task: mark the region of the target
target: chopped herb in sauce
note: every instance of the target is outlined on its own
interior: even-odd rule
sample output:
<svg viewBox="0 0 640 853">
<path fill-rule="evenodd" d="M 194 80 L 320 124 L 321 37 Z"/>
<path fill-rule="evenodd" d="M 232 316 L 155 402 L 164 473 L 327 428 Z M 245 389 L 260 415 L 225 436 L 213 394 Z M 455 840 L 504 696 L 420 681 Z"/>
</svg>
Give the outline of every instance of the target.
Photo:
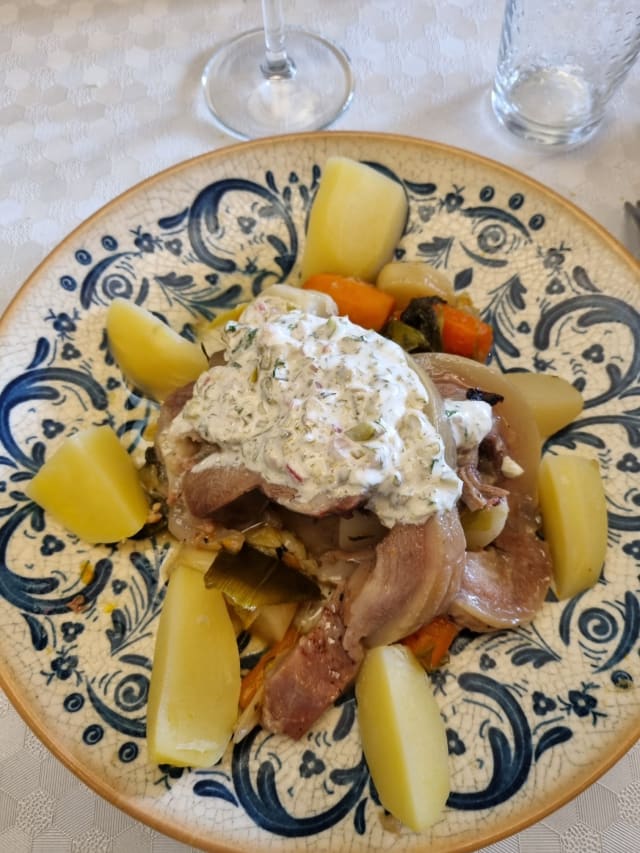
<svg viewBox="0 0 640 853">
<path fill-rule="evenodd" d="M 429 393 L 399 345 L 340 316 L 322 317 L 286 308 L 280 300 L 264 297 L 251 303 L 240 317 L 225 326 L 226 364 L 213 366 L 197 380 L 192 397 L 172 423 L 169 432 L 173 437 L 194 432 L 213 446 L 211 454 L 197 464 L 198 469 L 213 465 L 244 466 L 261 474 L 267 482 L 294 490 L 300 501 L 311 502 L 319 496 L 340 500 L 357 494 L 388 528 L 397 523 L 421 523 L 434 512 L 454 507 L 461 493 L 461 481 L 445 460 L 442 440 L 429 418 Z M 452 424 L 462 419 L 468 434 L 476 430 L 475 421 L 484 422 L 484 412 L 462 412 L 447 402 Z M 470 406 L 491 409 L 485 402 L 463 401 Z"/>
</svg>

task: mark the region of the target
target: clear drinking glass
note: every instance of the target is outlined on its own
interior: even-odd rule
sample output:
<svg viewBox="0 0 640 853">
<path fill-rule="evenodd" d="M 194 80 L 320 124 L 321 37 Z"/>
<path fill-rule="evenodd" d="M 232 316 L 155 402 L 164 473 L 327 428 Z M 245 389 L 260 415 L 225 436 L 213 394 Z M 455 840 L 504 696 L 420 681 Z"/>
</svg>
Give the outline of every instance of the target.
<svg viewBox="0 0 640 853">
<path fill-rule="evenodd" d="M 217 122 L 229 133 L 241 139 L 255 138 L 280 133 L 314 130 L 328 126 L 347 108 L 353 96 L 354 81 L 349 60 L 345 53 L 328 39 L 304 29 L 285 28 L 281 0 L 261 0 L 264 27 L 246 32 L 222 44 L 211 57 L 203 72 L 202 83 L 207 104 Z"/>
<path fill-rule="evenodd" d="M 601 123 L 608 103 L 621 84 L 640 52 L 640 0 L 507 0 L 492 98 L 494 111 L 501 123 L 519 136 L 549 145 L 575 145 L 588 139 Z"/>
</svg>

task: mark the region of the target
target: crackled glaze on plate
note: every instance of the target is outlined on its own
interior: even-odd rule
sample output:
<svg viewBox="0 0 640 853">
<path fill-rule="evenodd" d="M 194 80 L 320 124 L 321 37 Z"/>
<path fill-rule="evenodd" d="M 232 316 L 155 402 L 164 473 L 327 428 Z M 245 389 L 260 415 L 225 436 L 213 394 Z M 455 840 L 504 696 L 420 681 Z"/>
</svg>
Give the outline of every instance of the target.
<svg viewBox="0 0 640 853">
<path fill-rule="evenodd" d="M 118 198 L 73 232 L 34 273 L 3 318 L 0 339 L 0 682 L 29 724 L 62 761 L 107 799 L 164 832 L 209 850 L 296 850 L 311 843 L 319 850 L 467 851 L 522 828 L 580 792 L 629 748 L 640 733 L 639 699 L 640 431 L 640 269 L 622 247 L 577 209 L 525 176 L 466 152 L 409 138 L 357 133 L 323 133 L 279 138 L 226 148 L 167 170 Z M 110 547 L 89 547 L 68 534 L 25 497 L 24 486 L 64 437 L 89 424 L 110 423 L 139 461 L 155 406 L 127 390 L 105 344 L 104 316 L 111 299 L 121 295 L 152 309 L 188 337 L 204 321 L 278 280 L 297 281 L 306 219 L 327 156 L 338 153 L 368 162 L 404 183 L 411 211 L 397 257 L 426 260 L 449 273 L 458 292 L 467 291 L 495 331 L 495 363 L 505 370 L 527 369 L 561 374 L 582 391 L 587 405 L 579 420 L 548 442 L 548 451 L 586 454 L 599 460 L 606 486 L 610 527 L 607 561 L 600 584 L 570 602 L 548 601 L 532 626 L 484 636 L 459 635 L 448 664 L 431 677 L 448 732 L 452 791 L 441 821 L 421 836 L 397 826 L 381 809 L 361 754 L 353 695 L 349 693 L 298 743 L 255 730 L 214 768 L 198 772 L 150 764 L 145 747 L 145 711 L 156 624 L 164 592 L 162 564 L 173 545 L 162 535 Z M 250 663 L 251 647 L 241 647 L 245 663 Z"/>
</svg>

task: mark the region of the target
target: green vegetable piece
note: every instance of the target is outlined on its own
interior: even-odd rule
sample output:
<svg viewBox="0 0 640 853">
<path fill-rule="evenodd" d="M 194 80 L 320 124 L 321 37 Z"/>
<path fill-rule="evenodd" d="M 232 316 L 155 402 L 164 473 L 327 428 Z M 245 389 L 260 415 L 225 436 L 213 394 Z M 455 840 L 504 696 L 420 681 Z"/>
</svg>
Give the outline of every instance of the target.
<svg viewBox="0 0 640 853">
<path fill-rule="evenodd" d="M 403 348 L 407 352 L 428 352 L 432 351 L 428 340 L 421 331 L 408 324 L 397 319 L 391 319 L 384 327 L 383 334 Z"/>
<path fill-rule="evenodd" d="M 236 555 L 222 550 L 217 556 L 205 575 L 204 581 L 207 588 L 218 588 L 236 605 L 246 610 L 253 610 L 264 605 L 310 600 L 319 597 L 319 590 L 315 583 L 300 572 L 287 566 L 279 560 L 248 546 L 244 545 Z"/>
<path fill-rule="evenodd" d="M 435 352 L 442 352 L 443 347 L 438 312 L 438 305 L 443 304 L 444 300 L 436 296 L 413 299 L 402 313 L 399 319 L 404 323 L 420 331 L 428 343 L 428 351 Z"/>
</svg>

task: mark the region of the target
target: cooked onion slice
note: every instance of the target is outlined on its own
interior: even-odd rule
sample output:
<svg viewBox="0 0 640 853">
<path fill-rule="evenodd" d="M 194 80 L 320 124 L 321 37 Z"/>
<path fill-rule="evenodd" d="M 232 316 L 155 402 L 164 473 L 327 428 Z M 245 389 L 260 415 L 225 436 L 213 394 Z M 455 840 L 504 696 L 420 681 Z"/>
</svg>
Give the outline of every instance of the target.
<svg viewBox="0 0 640 853">
<path fill-rule="evenodd" d="M 460 520 L 464 531 L 468 550 L 480 550 L 494 541 L 504 528 L 509 511 L 508 500 L 504 498 L 475 511 L 465 511 L 461 512 Z"/>
</svg>

